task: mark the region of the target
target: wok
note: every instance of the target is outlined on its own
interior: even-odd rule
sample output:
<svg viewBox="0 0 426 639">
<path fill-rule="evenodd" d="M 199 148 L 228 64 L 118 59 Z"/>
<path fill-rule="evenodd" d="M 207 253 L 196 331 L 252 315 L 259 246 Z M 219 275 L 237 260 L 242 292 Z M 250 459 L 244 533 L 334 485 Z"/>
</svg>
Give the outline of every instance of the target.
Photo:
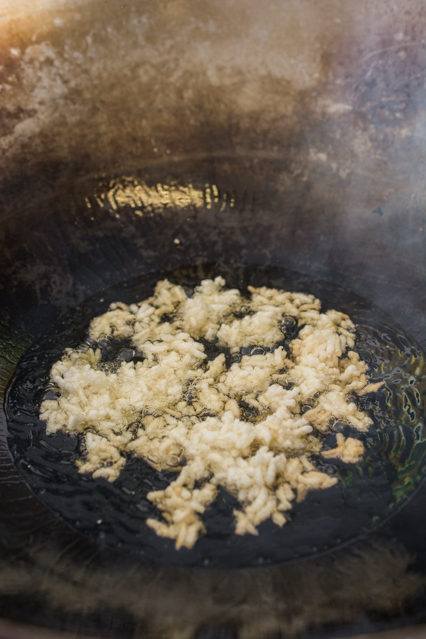
<svg viewBox="0 0 426 639">
<path fill-rule="evenodd" d="M 426 345 L 426 299 L 424 157 L 425 124 L 424 5 L 413 0 L 400 6 L 382 2 L 268 2 L 209 2 L 118 3 L 91 1 L 14 7 L 3 4 L 1 209 L 2 375 L 4 391 L 21 355 L 64 315 L 89 298 L 103 299 L 104 290 L 125 291 L 124 283 L 161 271 L 219 263 L 274 269 L 351 292 L 385 313 L 421 349 Z M 406 505 L 377 530 L 341 548 L 288 565 L 229 571 L 222 565 L 208 572 L 180 566 L 160 566 L 111 547 L 105 548 L 62 522 L 29 490 L 7 448 L 5 420 L 1 442 L 1 533 L 2 549 L 0 613 L 5 617 L 82 633 L 122 637 L 155 636 L 263 636 L 286 633 L 320 633 L 331 624 L 335 633 L 369 631 L 424 621 L 425 548 L 423 531 L 425 489 L 422 485 Z"/>
</svg>

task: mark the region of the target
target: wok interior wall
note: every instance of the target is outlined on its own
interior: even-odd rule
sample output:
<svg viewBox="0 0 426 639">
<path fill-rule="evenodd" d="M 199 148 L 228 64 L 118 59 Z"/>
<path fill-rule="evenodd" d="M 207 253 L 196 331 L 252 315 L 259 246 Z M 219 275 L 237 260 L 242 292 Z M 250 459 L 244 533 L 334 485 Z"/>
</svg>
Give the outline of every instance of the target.
<svg viewBox="0 0 426 639">
<path fill-rule="evenodd" d="M 215 257 L 234 236 L 233 252 L 254 260 L 270 260 L 343 284 L 375 301 L 401 322 L 409 322 L 412 333 L 422 341 L 425 322 L 418 311 L 425 302 L 424 204 L 425 82 L 425 5 L 417 0 L 405 2 L 288 1 L 218 0 L 207 2 L 172 0 L 161 2 L 83 2 L 64 0 L 60 3 L 2 4 L 1 93 L 0 128 L 2 199 L 2 233 L 3 287 L 8 290 L 11 276 L 44 302 L 75 301 L 86 293 L 88 272 L 80 273 L 78 264 L 96 247 L 95 237 L 106 233 L 105 218 L 96 217 L 96 231 L 83 220 L 92 216 L 84 203 L 100 180 L 119 175 L 142 175 L 153 184 L 163 166 L 162 181 L 210 183 L 236 194 L 240 206 L 208 213 L 199 210 L 191 217 L 191 244 L 209 240 L 197 258 Z M 153 254 L 142 240 L 156 222 L 134 219 L 109 224 L 118 255 L 118 237 L 127 237 L 124 253 L 132 252 L 135 271 L 146 268 Z M 187 248 L 178 255 L 170 243 L 180 216 L 170 214 L 156 218 L 164 232 L 164 255 L 180 261 L 188 257 Z M 121 274 L 110 253 L 111 278 L 129 275 L 128 265 Z"/>
</svg>

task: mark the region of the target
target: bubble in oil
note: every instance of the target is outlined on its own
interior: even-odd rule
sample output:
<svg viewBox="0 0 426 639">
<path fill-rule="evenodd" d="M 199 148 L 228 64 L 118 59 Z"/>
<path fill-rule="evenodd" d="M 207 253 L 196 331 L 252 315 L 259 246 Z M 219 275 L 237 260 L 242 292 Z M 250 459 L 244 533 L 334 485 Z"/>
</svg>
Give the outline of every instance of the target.
<svg viewBox="0 0 426 639">
<path fill-rule="evenodd" d="M 303 275 L 272 267 L 234 264 L 212 264 L 183 267 L 171 271 L 151 273 L 103 291 L 66 314 L 31 346 L 20 361 L 9 389 L 6 408 L 9 433 L 9 446 L 18 468 L 33 492 L 60 518 L 97 542 L 148 557 L 158 562 L 213 568 L 245 567 L 292 561 L 330 550 L 377 527 L 411 496 L 422 479 L 426 449 L 424 415 L 426 388 L 426 364 L 422 350 L 381 311 L 348 290 L 310 279 Z M 312 461 L 321 470 L 339 478 L 339 483 L 331 489 L 308 493 L 306 500 L 294 508 L 282 530 L 268 520 L 259 526 L 259 536 L 234 534 L 232 511 L 236 506 L 232 497 L 222 493 L 205 514 L 205 534 L 191 550 L 176 551 L 172 540 L 157 537 L 145 522 L 148 517 L 160 515 L 154 505 L 145 498 L 148 492 L 166 487 L 177 474 L 173 471 L 156 471 L 142 459 L 129 457 L 120 477 L 112 484 L 103 479 L 79 474 L 75 462 L 84 452 L 78 437 L 60 433 L 47 437 L 44 423 L 38 419 L 40 403 L 56 392 L 49 384 L 50 369 L 67 347 L 75 348 L 85 342 L 90 321 L 107 310 L 111 302 L 135 303 L 150 296 L 157 281 L 166 277 L 172 282 L 183 285 L 188 294 L 203 279 L 223 275 L 229 287 L 239 288 L 244 295 L 248 284 L 315 294 L 321 301 L 323 310 L 335 309 L 347 313 L 357 327 L 355 350 L 368 365 L 369 382 L 386 381 L 378 392 L 353 399 L 375 422 L 367 434 L 350 433 L 362 439 L 366 449 L 364 459 L 356 465 L 347 465 L 336 459 L 327 460 L 312 453 Z M 140 361 L 144 356 L 128 342 L 110 341 L 101 345 L 103 366 L 114 367 L 125 361 Z M 325 449 L 334 447 L 336 432 L 348 433 L 346 424 L 337 423 L 323 441 Z M 283 345 L 297 334 L 297 328 L 284 318 L 286 334 Z M 251 346 L 249 351 L 236 355 L 225 353 L 228 366 L 242 355 L 265 351 Z M 217 349 L 206 343 L 207 359 L 217 357 Z M 255 420 L 251 406 L 243 407 L 244 419 Z"/>
</svg>

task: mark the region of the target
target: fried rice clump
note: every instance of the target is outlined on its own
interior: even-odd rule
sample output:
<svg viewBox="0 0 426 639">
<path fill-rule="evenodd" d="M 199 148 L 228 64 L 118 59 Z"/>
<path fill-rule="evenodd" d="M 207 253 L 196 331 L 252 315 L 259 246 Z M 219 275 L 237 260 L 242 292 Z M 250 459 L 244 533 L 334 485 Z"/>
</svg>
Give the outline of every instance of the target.
<svg viewBox="0 0 426 639">
<path fill-rule="evenodd" d="M 115 481 L 130 454 L 141 457 L 157 470 L 169 469 L 180 474 L 163 490 L 149 492 L 147 498 L 161 510 L 164 520 L 150 519 L 146 521 L 159 535 L 176 540 L 176 547 L 192 547 L 204 530 L 202 515 L 221 487 L 237 499 L 241 507 L 234 510 L 237 534 L 258 534 L 257 526 L 270 517 L 277 526 L 283 526 L 295 500 L 302 501 L 309 490 L 330 488 L 339 480 L 317 470 L 308 457 L 313 453 L 339 458 L 346 463 L 356 463 L 363 457 L 364 445 L 357 439 L 337 434 L 337 448 L 323 452 L 321 435 L 330 431 L 334 420 L 341 420 L 360 433 L 368 430 L 372 420 L 349 399 L 349 394 L 377 391 L 381 384 L 368 384 L 367 366 L 353 350 L 355 327 L 348 316 L 333 309 L 322 314 L 320 301 L 311 295 L 261 287 L 248 287 L 249 296 L 243 297 L 238 289 L 226 289 L 223 277 L 203 280 L 192 293 L 166 280 L 158 282 L 152 297 L 135 304 L 111 303 L 110 310 L 92 321 L 89 332 L 90 341 L 78 349 L 69 349 L 51 369 L 50 380 L 59 397 L 43 401 L 39 417 L 46 421 L 48 435 L 60 430 L 79 435 L 84 441 L 85 454 L 78 460 L 79 472 Z M 112 362 L 104 362 L 98 343 L 102 340 L 127 340 L 127 355 Z M 286 350 L 283 343 L 289 331 L 299 331 Z M 221 352 L 211 359 L 205 351 L 210 344 Z"/>
</svg>

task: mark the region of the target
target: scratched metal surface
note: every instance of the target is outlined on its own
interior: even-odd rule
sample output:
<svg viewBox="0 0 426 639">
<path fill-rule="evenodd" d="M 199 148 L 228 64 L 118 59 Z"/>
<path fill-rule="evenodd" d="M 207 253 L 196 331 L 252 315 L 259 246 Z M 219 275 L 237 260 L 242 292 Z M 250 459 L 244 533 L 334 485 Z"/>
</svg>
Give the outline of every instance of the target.
<svg viewBox="0 0 426 639">
<path fill-rule="evenodd" d="M 191 262 L 215 261 L 231 254 L 238 261 L 282 266 L 348 288 L 383 309 L 421 345 L 426 345 L 425 82 L 424 3 L 414 0 L 405 2 L 313 0 L 259 3 L 249 0 L 134 2 L 63 2 L 0 3 L 2 26 L 0 140 L 1 150 L 0 275 L 2 323 L 1 375 L 3 390 L 22 352 L 59 314 L 104 288 L 149 271 Z M 2 436 L 0 440 L 0 616 L 77 633 L 128 638 L 148 637 L 253 638 L 294 634 L 305 636 L 352 634 L 424 622 L 426 571 L 424 528 L 426 488 L 383 528 L 345 549 L 291 565 L 232 572 L 157 567 L 113 551 L 100 549 L 61 523 L 34 498 L 15 469 Z"/>
</svg>

